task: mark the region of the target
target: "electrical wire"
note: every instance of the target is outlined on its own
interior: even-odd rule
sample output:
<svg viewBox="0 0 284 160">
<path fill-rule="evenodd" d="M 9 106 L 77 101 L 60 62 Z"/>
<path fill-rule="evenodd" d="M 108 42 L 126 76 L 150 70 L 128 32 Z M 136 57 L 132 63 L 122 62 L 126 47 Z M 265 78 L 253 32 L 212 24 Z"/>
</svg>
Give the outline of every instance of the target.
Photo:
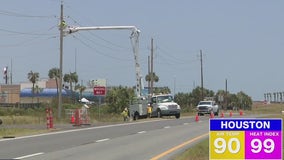
<svg viewBox="0 0 284 160">
<path fill-rule="evenodd" d="M 73 35 L 73 38 L 80 42 L 81 43 L 85 46 L 89 48 L 90 49 L 94 50 L 95 52 L 96 53 L 106 57 L 121 61 L 128 61 L 131 59 L 124 59 L 112 56 L 105 53 L 101 51 L 100 51 L 97 49 L 93 47 L 87 43 L 77 37 Z"/>
<path fill-rule="evenodd" d="M 165 64 L 172 65 L 181 65 L 193 63 L 197 62 L 199 60 L 195 59 L 190 61 L 187 61 L 183 59 L 179 59 L 174 56 L 173 56 L 165 50 L 164 50 L 159 47 L 158 48 L 158 53 L 162 53 L 164 54 L 159 54 L 159 56 L 158 57 L 163 59 L 166 61 L 161 61 L 165 63 Z M 165 55 L 167 56 L 164 56 Z"/>
<path fill-rule="evenodd" d="M 98 43 L 92 39 L 91 39 L 83 34 L 79 33 L 77 33 L 81 35 L 80 36 L 84 37 L 84 38 L 93 43 L 96 45 L 106 48 L 113 51 L 118 51 L 118 50 L 103 44 Z M 128 51 L 130 51 L 129 48 Z"/>
<path fill-rule="evenodd" d="M 56 17 L 55 15 L 43 16 L 37 16 L 24 14 L 15 12 L 8 11 L 2 10 L 0 10 L 0 14 L 2 15 L 16 17 L 32 18 L 52 18 Z"/>
<path fill-rule="evenodd" d="M 26 35 L 35 36 L 51 36 L 51 34 L 42 33 L 38 33 L 26 32 L 21 32 L 10 30 L 0 28 L 0 31 L 5 32 L 11 33 L 14 34 Z"/>
<path fill-rule="evenodd" d="M 35 37 L 31 39 L 22 41 L 17 43 L 11 44 L 0 44 L 0 47 L 5 48 L 3 47 L 8 48 L 12 48 L 21 46 L 25 46 L 30 44 L 34 44 L 33 45 L 37 43 L 39 43 L 43 41 L 45 41 L 51 39 L 57 38 L 59 36 L 52 36 L 45 38 L 41 40 L 38 40 L 43 37 Z"/>
<path fill-rule="evenodd" d="M 163 53 L 169 57 L 170 57 L 170 59 L 175 61 L 179 64 L 185 64 L 192 63 L 197 61 L 197 59 L 191 60 L 192 61 L 187 61 L 184 59 L 180 59 L 175 56 L 174 56 L 166 50 L 160 47 L 157 47 L 159 52 Z"/>
<path fill-rule="evenodd" d="M 94 32 L 90 31 L 86 31 L 90 34 L 88 35 L 91 35 L 96 38 L 100 40 L 105 42 L 114 47 L 116 47 L 120 49 L 129 50 L 129 48 L 124 46 L 119 45 L 112 42 L 103 38 L 102 37 L 97 35 L 98 34 L 94 34 Z M 70 16 L 67 17 L 69 18 L 76 24 L 80 26 L 82 26 L 80 23 Z M 107 48 L 111 49 L 111 48 L 112 47 L 106 46 L 108 47 L 104 46 Z M 112 49 L 113 50 L 114 50 L 116 49 Z"/>
</svg>

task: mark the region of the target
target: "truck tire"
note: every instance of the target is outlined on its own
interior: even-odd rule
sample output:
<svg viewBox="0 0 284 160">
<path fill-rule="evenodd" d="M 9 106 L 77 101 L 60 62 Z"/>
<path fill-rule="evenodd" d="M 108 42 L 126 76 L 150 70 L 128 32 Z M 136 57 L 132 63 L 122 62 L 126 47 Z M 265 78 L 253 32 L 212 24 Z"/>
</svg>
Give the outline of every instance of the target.
<svg viewBox="0 0 284 160">
<path fill-rule="evenodd" d="M 214 115 L 217 116 L 219 115 L 219 110 L 217 110 L 217 113 L 216 111 Z"/>
<path fill-rule="evenodd" d="M 180 113 L 175 115 L 176 119 L 179 119 L 180 117 Z"/>
<path fill-rule="evenodd" d="M 162 118 L 162 114 L 160 109 L 158 109 L 157 112 L 157 116 L 158 118 Z"/>
</svg>

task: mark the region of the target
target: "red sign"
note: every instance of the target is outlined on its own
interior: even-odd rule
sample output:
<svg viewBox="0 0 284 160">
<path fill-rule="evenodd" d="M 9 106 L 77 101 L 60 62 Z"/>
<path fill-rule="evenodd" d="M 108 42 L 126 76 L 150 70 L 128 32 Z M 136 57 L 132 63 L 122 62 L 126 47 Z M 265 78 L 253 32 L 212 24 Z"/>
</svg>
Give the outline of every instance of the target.
<svg viewBox="0 0 284 160">
<path fill-rule="evenodd" d="M 106 94 L 106 87 L 100 86 L 95 86 L 93 92 L 94 90 L 94 95 L 97 96 L 105 96 Z"/>
</svg>

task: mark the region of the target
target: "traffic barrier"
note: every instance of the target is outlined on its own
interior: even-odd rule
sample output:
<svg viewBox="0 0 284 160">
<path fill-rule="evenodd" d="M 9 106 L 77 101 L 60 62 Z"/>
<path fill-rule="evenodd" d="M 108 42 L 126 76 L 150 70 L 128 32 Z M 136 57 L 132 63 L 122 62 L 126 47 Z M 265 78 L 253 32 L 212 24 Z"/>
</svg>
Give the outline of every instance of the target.
<svg viewBox="0 0 284 160">
<path fill-rule="evenodd" d="M 49 111 L 49 116 L 50 124 L 49 128 L 53 128 L 53 113 L 51 108 Z"/>
<path fill-rule="evenodd" d="M 46 118 L 47 122 L 46 123 L 47 129 L 49 129 L 53 128 L 53 118 L 52 109 L 48 108 L 46 108 Z"/>
<path fill-rule="evenodd" d="M 80 120 L 80 118 L 79 109 L 76 109 L 75 112 L 75 126 L 80 126 L 81 125 Z"/>
<path fill-rule="evenodd" d="M 74 126 L 86 125 L 90 125 L 90 120 L 89 115 L 86 108 L 81 108 L 83 109 L 76 109 L 75 112 L 75 122 Z"/>
<path fill-rule="evenodd" d="M 198 122 L 199 120 L 199 116 L 200 115 L 196 114 L 195 121 Z"/>
</svg>

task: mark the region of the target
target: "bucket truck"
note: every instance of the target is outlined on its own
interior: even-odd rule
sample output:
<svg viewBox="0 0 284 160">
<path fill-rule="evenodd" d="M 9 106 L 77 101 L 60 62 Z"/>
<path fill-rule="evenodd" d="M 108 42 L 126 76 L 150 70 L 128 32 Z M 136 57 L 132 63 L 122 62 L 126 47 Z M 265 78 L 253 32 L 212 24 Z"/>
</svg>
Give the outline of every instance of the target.
<svg viewBox="0 0 284 160">
<path fill-rule="evenodd" d="M 140 30 L 139 30 L 134 26 L 107 26 L 85 27 L 73 27 L 67 26 L 69 27 L 64 28 L 64 33 L 65 35 L 74 33 L 75 32 L 87 30 L 131 30 L 132 32 L 130 37 L 133 50 L 135 63 L 136 85 L 136 97 L 131 103 L 129 107 L 129 114 L 132 119 L 136 120 L 139 118 L 148 116 L 147 115 L 147 109 L 148 105 L 151 105 L 152 109 L 152 116 L 154 117 L 171 116 L 175 116 L 177 119 L 180 118 L 180 106 L 176 103 L 173 101 L 173 97 L 170 95 L 165 94 L 161 95 L 154 95 L 149 98 L 151 99 L 148 98 L 144 95 L 142 95 L 142 88 L 144 88 L 141 73 L 139 61 L 139 55 L 138 51 L 139 47 L 139 38 Z"/>
<path fill-rule="evenodd" d="M 138 54 L 139 46 L 139 37 L 140 31 L 137 27 L 133 26 L 103 26 L 85 27 L 74 27 L 68 26 L 63 29 L 65 35 L 71 34 L 75 32 L 81 31 L 96 30 L 132 30 L 131 35 L 130 37 L 133 50 L 135 63 L 136 81 L 136 93 L 137 97 L 142 97 L 142 93 L 141 91 L 144 86 L 143 85 L 140 67 L 139 60 L 139 52 Z"/>
</svg>

